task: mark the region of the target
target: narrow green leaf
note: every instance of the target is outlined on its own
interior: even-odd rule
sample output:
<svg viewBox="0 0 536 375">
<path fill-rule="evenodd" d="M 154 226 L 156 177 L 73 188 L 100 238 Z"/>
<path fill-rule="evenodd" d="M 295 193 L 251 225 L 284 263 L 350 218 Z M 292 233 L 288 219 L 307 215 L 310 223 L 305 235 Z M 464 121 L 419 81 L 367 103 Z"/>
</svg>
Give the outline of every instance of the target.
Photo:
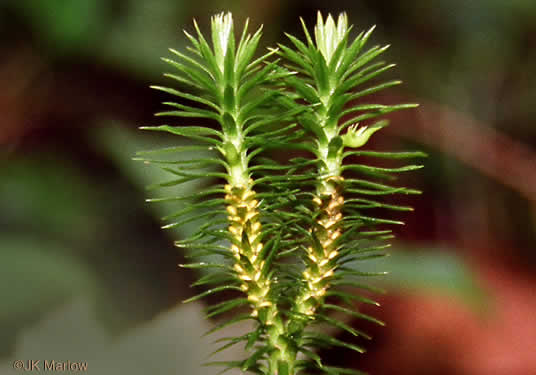
<svg viewBox="0 0 536 375">
<path fill-rule="evenodd" d="M 263 346 L 256 350 L 249 358 L 245 360 L 241 367 L 241 370 L 245 372 L 250 370 L 254 367 L 257 367 L 257 363 L 261 358 L 264 354 L 265 354 L 270 350 L 270 346 Z"/>
<path fill-rule="evenodd" d="M 322 368 L 323 368 L 323 365 L 320 356 L 315 353 L 314 352 L 302 347 L 300 349 L 299 347 L 299 352 L 303 353 L 306 357 L 314 361 L 317 367 Z"/>
<path fill-rule="evenodd" d="M 204 297 L 224 291 L 229 290 L 234 290 L 241 291 L 241 288 L 237 286 L 233 285 L 226 285 L 218 287 L 211 289 L 210 289 L 193 297 L 187 299 L 182 302 L 185 303 L 189 303 L 200 299 Z"/>
<path fill-rule="evenodd" d="M 329 99 L 331 94 L 330 87 L 330 82 L 328 69 L 326 61 L 323 56 L 319 51 L 314 57 L 315 59 L 313 63 L 314 72 L 314 76 L 316 84 L 316 89 L 317 89 L 322 102 L 327 103 Z"/>
<path fill-rule="evenodd" d="M 197 85 L 206 90 L 210 91 L 214 86 L 212 78 L 203 70 L 196 69 L 179 63 L 167 58 L 162 58 L 162 60 L 171 65 L 184 74 L 192 81 Z"/>
<path fill-rule="evenodd" d="M 186 55 L 185 55 L 178 51 L 170 47 L 169 51 L 180 58 L 181 59 L 189 63 L 193 66 L 203 71 L 209 75 L 210 77 L 214 78 L 211 70 L 198 61 Z"/>
<path fill-rule="evenodd" d="M 413 207 L 405 206 L 386 204 L 386 203 L 363 198 L 353 198 L 351 199 L 346 199 L 344 204 L 352 206 L 354 202 L 355 203 L 359 203 L 358 208 L 383 208 L 392 210 L 397 211 L 413 211 Z"/>
<path fill-rule="evenodd" d="M 194 95 L 183 92 L 170 88 L 160 86 L 152 85 L 150 88 L 165 92 L 169 94 L 190 100 L 203 104 L 212 108 L 216 110 L 216 111 L 220 111 L 220 107 L 212 102 L 196 95 Z"/>
<path fill-rule="evenodd" d="M 217 145 L 221 143 L 220 139 L 223 139 L 223 136 L 220 132 L 210 128 L 205 127 L 193 126 L 187 126 L 177 127 L 166 125 L 160 125 L 162 126 L 140 127 L 140 129 L 144 130 L 159 131 L 163 131 L 171 133 L 177 135 L 200 140 Z M 208 136 L 216 136 L 218 139 L 211 138 Z"/>
<path fill-rule="evenodd" d="M 356 337 L 362 337 L 369 340 L 373 337 L 361 331 L 357 330 L 353 328 L 341 321 L 337 320 L 325 315 L 317 313 L 315 316 L 317 318 L 321 321 L 325 322 L 332 326 L 347 332 Z"/>
<path fill-rule="evenodd" d="M 355 71 L 369 62 L 373 59 L 387 50 L 391 46 L 387 45 L 388 46 L 381 47 L 377 46 L 373 47 L 363 54 L 358 57 L 357 60 L 352 63 L 344 73 L 341 78 L 341 81 L 344 81 L 352 75 Z M 385 69 L 389 69 L 393 66 L 391 65 Z"/>
<path fill-rule="evenodd" d="M 223 345 L 211 353 L 208 357 L 212 357 L 212 356 L 225 350 L 237 344 L 246 340 L 247 339 L 247 335 L 242 335 L 244 336 L 229 338 L 223 338 L 227 341 L 229 341 L 228 343 Z M 215 341 L 218 342 L 222 341 L 222 339 Z"/>
<path fill-rule="evenodd" d="M 262 326 L 259 326 L 256 330 L 247 334 L 247 343 L 245 348 L 247 351 L 252 349 L 254 345 L 258 342 L 261 336 L 263 328 Z"/>
<path fill-rule="evenodd" d="M 208 43 L 201 32 L 198 25 L 194 19 L 194 27 L 198 36 L 197 45 L 205 61 L 207 61 L 210 65 L 212 72 L 219 72 L 221 75 L 221 71 L 217 62 L 215 56 Z"/>
<path fill-rule="evenodd" d="M 325 370 L 327 374 L 332 375 L 366 375 L 368 374 L 354 369 L 345 368 L 328 366 L 324 366 L 322 370 Z"/>
<path fill-rule="evenodd" d="M 192 287 L 214 284 L 221 284 L 230 282 L 235 280 L 235 277 L 231 276 L 229 276 L 223 273 L 221 274 L 215 274 L 211 273 L 202 277 L 198 280 L 190 285 Z"/>
<path fill-rule="evenodd" d="M 415 158 L 422 158 L 427 157 L 427 154 L 419 151 L 403 152 L 387 152 L 367 151 L 363 150 L 363 151 L 358 150 L 356 151 L 348 151 L 343 154 L 344 158 L 351 156 L 362 156 L 382 158 L 389 159 L 394 159 Z"/>
<path fill-rule="evenodd" d="M 246 298 L 237 298 L 239 299 L 228 300 L 230 301 L 225 301 L 219 304 L 212 306 L 208 309 L 208 313 L 206 314 L 206 318 L 210 318 L 228 311 L 240 306 L 250 303 L 249 302 Z"/>
<path fill-rule="evenodd" d="M 379 307 L 381 305 L 379 303 L 368 298 L 355 294 L 351 293 L 347 293 L 339 290 L 335 290 L 331 289 L 326 294 L 326 296 L 334 296 L 341 299 L 342 300 L 348 305 L 352 306 L 352 308 L 355 304 L 350 301 L 354 301 L 369 304 L 374 305 Z"/>
<path fill-rule="evenodd" d="M 329 304 L 324 304 L 323 308 L 330 310 L 333 310 L 345 313 L 352 316 L 356 318 L 364 319 L 370 321 L 379 325 L 384 326 L 385 324 L 384 322 L 368 315 L 355 311 L 337 305 Z"/>
<path fill-rule="evenodd" d="M 318 332 L 307 332 L 304 336 L 304 338 L 311 340 L 314 342 L 322 343 L 329 346 L 333 346 L 342 347 L 359 353 L 363 353 L 367 350 L 356 345 L 350 344 L 334 338 L 328 335 Z"/>
<path fill-rule="evenodd" d="M 179 227 L 188 223 L 203 220 L 213 220 L 219 215 L 223 215 L 225 214 L 221 211 L 207 211 L 209 212 L 204 212 L 200 214 L 196 214 L 195 216 L 184 219 L 180 221 L 171 223 L 166 225 L 161 228 L 163 229 L 167 229 Z M 177 246 L 180 247 L 182 246 Z"/>
<path fill-rule="evenodd" d="M 285 33 L 285 35 L 304 56 L 308 56 L 310 52 L 309 48 L 302 42 L 298 39 L 292 35 L 288 33 Z"/>
<path fill-rule="evenodd" d="M 248 68 L 249 64 L 257 49 L 262 33 L 262 25 L 253 36 L 246 42 L 240 45 L 240 47 L 244 46 L 239 52 L 236 57 L 236 69 L 237 79 L 241 79 L 244 74 Z M 262 56 L 262 60 L 258 61 L 259 63 L 265 60 L 270 54 Z"/>
<path fill-rule="evenodd" d="M 295 64 L 299 67 L 303 69 L 310 77 L 314 77 L 314 70 L 312 66 L 312 62 L 308 55 L 301 55 L 297 53 L 289 48 L 280 44 L 278 45 L 281 50 L 280 55 L 289 61 Z"/>
<path fill-rule="evenodd" d="M 167 73 L 163 73 L 164 77 L 170 78 L 182 84 L 184 84 L 198 90 L 204 90 L 203 86 L 195 82 L 191 79 L 187 77 L 180 76 L 175 74 Z"/>
<path fill-rule="evenodd" d="M 312 49 L 313 49 L 315 45 L 314 44 L 312 39 L 309 33 L 306 25 L 303 19 L 303 18 L 300 17 L 300 23 L 301 21 L 302 28 L 306 37 L 306 39 L 311 50 Z"/>
<path fill-rule="evenodd" d="M 410 165 L 402 167 L 394 168 L 376 167 L 358 164 L 354 164 L 352 165 L 347 165 L 343 167 L 343 170 L 363 171 L 368 172 L 380 172 L 395 173 L 412 171 L 417 170 L 423 168 L 423 165 Z"/>
<path fill-rule="evenodd" d="M 207 268 L 212 268 L 231 269 L 227 266 L 222 264 L 211 263 L 199 262 L 201 263 L 184 264 L 178 265 L 182 268 L 196 269 Z"/>
<path fill-rule="evenodd" d="M 176 153 L 196 151 L 210 151 L 214 148 L 204 145 L 189 145 L 187 146 L 174 146 L 170 147 L 151 150 L 138 151 L 136 154 L 141 156 L 144 155 L 158 154 L 165 153 Z M 140 160 L 144 160 L 141 157 Z"/>
</svg>

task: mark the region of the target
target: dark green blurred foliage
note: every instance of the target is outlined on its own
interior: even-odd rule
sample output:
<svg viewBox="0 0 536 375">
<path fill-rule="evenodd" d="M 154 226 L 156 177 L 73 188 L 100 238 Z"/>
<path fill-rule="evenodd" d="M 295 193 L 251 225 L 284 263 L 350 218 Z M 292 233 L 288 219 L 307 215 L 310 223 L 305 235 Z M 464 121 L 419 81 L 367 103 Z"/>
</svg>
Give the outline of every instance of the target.
<svg viewBox="0 0 536 375">
<path fill-rule="evenodd" d="M 529 273 L 534 271 L 535 216 L 531 196 L 509 183 L 519 161 L 529 163 L 534 160 L 536 100 L 536 1 L 526 0 L 342 1 L 207 1 L 200 3 L 165 0 L 146 2 L 130 0 L 65 1 L 3 0 L 0 4 L 0 146 L 0 271 L 1 283 L 0 331 L 3 356 L 13 355 L 15 341 L 26 328 L 74 296 L 88 295 L 100 325 L 116 333 L 148 320 L 192 293 L 176 268 L 182 256 L 171 244 L 181 233 L 161 234 L 158 220 L 167 208 L 157 212 L 143 204 L 147 181 L 143 166 L 130 160 L 143 144 L 127 128 L 156 124 L 152 117 L 161 98 L 146 86 L 157 81 L 164 66 L 157 57 L 167 55 L 167 47 L 182 48 L 181 28 L 189 29 L 194 16 L 205 31 L 211 14 L 224 10 L 233 11 L 239 22 L 249 16 L 254 27 L 263 23 L 266 46 L 283 39 L 283 32 L 299 33 L 298 15 L 310 23 L 317 10 L 335 13 L 345 10 L 359 29 L 378 24 L 371 42 L 390 41 L 392 45 L 384 59 L 399 62 L 396 74 L 404 80 L 404 88 L 393 101 L 422 102 L 436 102 L 446 106 L 425 127 L 414 126 L 419 117 L 400 122 L 400 132 L 393 131 L 384 142 L 402 149 L 424 149 L 429 155 L 419 181 L 403 182 L 424 191 L 422 202 L 395 202 L 416 206 L 416 216 L 409 216 L 401 237 L 403 249 L 423 248 L 431 254 L 411 259 L 411 250 L 379 268 L 393 268 L 394 283 L 408 289 L 457 290 L 455 294 L 471 302 L 478 301 L 469 273 L 463 272 L 466 254 L 506 267 L 512 264 Z M 480 153 L 472 165 L 456 153 L 489 142 L 484 131 L 476 143 L 452 144 L 451 133 L 465 130 L 449 117 L 452 111 L 465 113 L 483 129 L 497 131 L 524 147 L 518 159 L 504 157 L 511 148 L 498 143 L 491 153 Z M 519 178 L 534 187 L 536 183 L 530 169 Z M 421 280 L 408 278 L 418 266 L 426 269 Z M 481 168 L 482 164 L 502 171 L 493 176 Z M 443 247 L 449 248 L 436 256 L 430 248 Z M 427 134 L 434 134 L 423 146 Z M 112 123 L 121 125 L 109 131 Z"/>
<path fill-rule="evenodd" d="M 0 201 L 2 205 L 0 244 L 3 269 L 1 295 L 2 301 L 1 323 L 12 330 L 37 319 L 45 312 L 74 297 L 84 296 L 94 303 L 92 309 L 104 326 L 112 332 L 122 332 L 136 323 L 152 316 L 166 305 L 172 305 L 183 292 L 179 289 L 174 291 L 167 289 L 170 282 L 185 283 L 174 270 L 181 257 L 155 232 L 157 227 L 151 224 L 142 205 L 143 195 L 113 175 L 105 179 L 92 175 L 86 170 L 81 170 L 59 154 L 35 153 L 31 157 L 9 158 L 1 163 Z M 2 339 L 3 351 L 14 343 L 16 331 Z M 148 255 L 152 248 L 155 254 Z"/>
</svg>

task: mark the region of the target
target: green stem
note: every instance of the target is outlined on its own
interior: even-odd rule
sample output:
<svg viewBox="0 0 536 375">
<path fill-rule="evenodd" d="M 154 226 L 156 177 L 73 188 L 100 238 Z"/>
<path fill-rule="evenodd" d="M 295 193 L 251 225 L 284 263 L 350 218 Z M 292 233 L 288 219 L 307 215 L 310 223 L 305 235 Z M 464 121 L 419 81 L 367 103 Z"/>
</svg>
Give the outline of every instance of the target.
<svg viewBox="0 0 536 375">
<path fill-rule="evenodd" d="M 341 211 L 344 204 L 344 198 L 342 194 L 343 177 L 340 175 L 342 162 L 339 156 L 329 160 L 327 150 L 323 153 L 321 148 L 319 154 L 324 156 L 321 164 L 327 167 L 319 169 L 319 175 L 324 176 L 317 184 L 317 193 L 313 200 L 318 213 L 315 225 L 311 230 L 318 240 L 316 247 L 312 243 L 306 250 L 307 256 L 312 263 L 302 273 L 303 287 L 300 288 L 292 309 L 291 317 L 287 323 L 286 328 L 288 335 L 294 337 L 298 342 L 309 323 L 313 321 L 318 308 L 323 304 L 324 297 L 332 279 L 336 268 L 336 259 L 338 251 L 335 241 L 341 234 L 340 224 L 343 220 Z M 297 353 L 294 352 L 290 362 L 295 362 Z"/>
<path fill-rule="evenodd" d="M 287 339 L 286 328 L 275 301 L 271 294 L 272 282 L 263 271 L 265 260 L 260 256 L 263 246 L 261 240 L 262 226 L 259 220 L 258 203 L 256 199 L 256 193 L 253 189 L 254 181 L 247 177 L 246 151 L 242 151 L 238 162 L 231 165 L 229 184 L 225 186 L 229 226 L 229 232 L 233 238 L 231 250 L 235 258 L 234 270 L 242 281 L 241 289 L 247 294 L 252 311 L 251 315 L 257 318 L 266 335 L 270 351 L 269 366 L 269 374 L 293 375 L 296 355 Z"/>
</svg>

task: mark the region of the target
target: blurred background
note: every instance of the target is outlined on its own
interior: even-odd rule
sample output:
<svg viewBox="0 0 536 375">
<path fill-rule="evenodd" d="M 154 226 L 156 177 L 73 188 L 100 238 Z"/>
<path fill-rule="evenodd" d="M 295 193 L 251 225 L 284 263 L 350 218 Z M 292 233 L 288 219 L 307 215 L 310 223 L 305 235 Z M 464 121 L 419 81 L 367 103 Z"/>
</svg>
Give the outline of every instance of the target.
<svg viewBox="0 0 536 375">
<path fill-rule="evenodd" d="M 131 160 L 136 151 L 170 145 L 177 140 L 142 133 L 137 127 L 162 123 L 151 115 L 160 109 L 164 96 L 147 87 L 151 84 L 168 84 L 161 74 L 169 69 L 158 57 L 168 56 L 167 47 L 182 49 L 186 43 L 181 29 L 192 30 L 192 17 L 207 31 L 211 14 L 230 9 L 239 25 L 249 16 L 254 27 L 264 24 L 263 48 L 285 41 L 284 32 L 302 36 L 298 19 L 300 15 L 312 27 L 317 11 L 337 13 L 346 10 L 357 31 L 377 25 L 370 44 L 392 44 L 383 58 L 399 66 L 385 78 L 401 78 L 405 84 L 375 97 L 381 103 L 418 102 L 421 108 L 391 115 L 391 125 L 372 139 L 371 149 L 419 149 L 429 153 L 424 169 L 401 178 L 401 183 L 423 190 L 423 195 L 402 199 L 417 209 L 413 214 L 396 216 L 406 221 L 388 258 L 364 266 L 392 272 L 381 282 L 389 293 L 376 297 L 383 307 L 366 310 L 387 322 L 387 327 L 370 327 L 359 321 L 351 322 L 373 334 L 374 340 L 365 344 L 369 352 L 361 357 L 337 350 L 323 353 L 330 363 L 350 366 L 376 374 L 523 375 L 536 373 L 536 259 L 535 244 L 536 156 L 536 4 L 535 0 L 492 0 L 336 1 L 228 0 L 192 2 L 172 0 L 135 1 L 131 0 L 0 0 L 0 274 L 0 373 L 11 374 L 13 359 L 88 361 L 89 373 L 215 374 L 220 370 L 200 367 L 212 339 L 199 336 L 218 322 L 204 321 L 202 304 L 181 305 L 180 301 L 200 291 L 188 287 L 198 275 L 177 267 L 185 255 L 172 246 L 173 240 L 185 236 L 188 230 L 160 231 L 161 217 L 172 208 L 145 204 L 144 199 L 162 193 L 146 191 L 145 186 L 165 179 L 163 172 Z M 223 358 L 232 358 L 240 353 L 235 350 L 223 354 Z"/>
</svg>

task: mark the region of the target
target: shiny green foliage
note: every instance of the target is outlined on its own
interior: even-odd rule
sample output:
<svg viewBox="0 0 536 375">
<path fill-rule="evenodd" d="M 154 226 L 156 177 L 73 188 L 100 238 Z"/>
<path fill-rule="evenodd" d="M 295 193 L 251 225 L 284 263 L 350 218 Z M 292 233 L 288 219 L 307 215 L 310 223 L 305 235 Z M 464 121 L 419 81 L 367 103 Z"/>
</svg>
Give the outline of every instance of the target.
<svg viewBox="0 0 536 375">
<path fill-rule="evenodd" d="M 165 132 L 190 140 L 192 144 L 165 150 L 165 154 L 198 151 L 207 157 L 175 160 L 150 158 L 151 152 L 140 155 L 145 162 L 157 164 L 171 175 L 171 179 L 153 186 L 167 188 L 199 180 L 204 188 L 192 194 L 160 198 L 154 201 L 187 201 L 188 205 L 164 218 L 167 229 L 194 222 L 197 228 L 190 238 L 177 241 L 177 247 L 192 249 L 193 262 L 182 266 L 207 271 L 194 285 L 206 289 L 188 301 L 222 293 L 229 297 L 207 309 L 207 317 L 234 313 L 234 317 L 221 323 L 215 330 L 246 320 L 255 320 L 253 331 L 241 337 L 232 337 L 222 343 L 221 350 L 242 343 L 250 354 L 245 360 L 214 364 L 258 374 L 347 374 L 360 372 L 327 366 L 314 351 L 330 345 L 361 353 L 365 350 L 355 343 L 342 341 L 312 327 L 317 324 L 345 331 L 356 337 L 371 338 L 348 323 L 349 319 L 358 318 L 381 324 L 377 319 L 356 310 L 356 303 L 377 304 L 367 296 L 356 293 L 356 289 L 374 290 L 363 278 L 384 273 L 361 271 L 358 264 L 372 258 L 381 257 L 392 235 L 389 227 L 403 222 L 378 216 L 378 209 L 408 211 L 412 208 L 382 201 L 384 195 L 415 194 L 419 191 L 398 186 L 392 182 L 396 173 L 415 170 L 421 166 L 386 167 L 364 164 L 361 158 L 399 159 L 421 157 L 419 152 L 394 153 L 361 150 L 372 135 L 387 125 L 387 121 L 367 122 L 390 112 L 415 106 L 411 104 L 389 105 L 360 102 L 371 94 L 401 83 L 397 80 L 371 84 L 377 76 L 394 66 L 374 61 L 387 47 L 364 48 L 372 29 L 351 40 L 346 14 L 341 14 L 336 23 L 330 14 L 325 21 L 320 14 L 312 37 L 304 23 L 305 42 L 287 34 L 292 47 L 282 45 L 256 58 L 261 30 L 249 35 L 246 24 L 237 41 L 230 13 L 213 16 L 211 26 L 211 42 L 207 41 L 195 22 L 196 36 L 185 33 L 190 42 L 187 53 L 171 50 L 175 60 L 163 59 L 175 70 L 165 75 L 175 81 L 177 88 L 153 86 L 178 100 L 164 103 L 172 109 L 156 115 L 196 119 L 195 125 L 162 125 L 143 129 Z M 284 159 L 290 150 L 302 151 L 302 156 Z"/>
</svg>

